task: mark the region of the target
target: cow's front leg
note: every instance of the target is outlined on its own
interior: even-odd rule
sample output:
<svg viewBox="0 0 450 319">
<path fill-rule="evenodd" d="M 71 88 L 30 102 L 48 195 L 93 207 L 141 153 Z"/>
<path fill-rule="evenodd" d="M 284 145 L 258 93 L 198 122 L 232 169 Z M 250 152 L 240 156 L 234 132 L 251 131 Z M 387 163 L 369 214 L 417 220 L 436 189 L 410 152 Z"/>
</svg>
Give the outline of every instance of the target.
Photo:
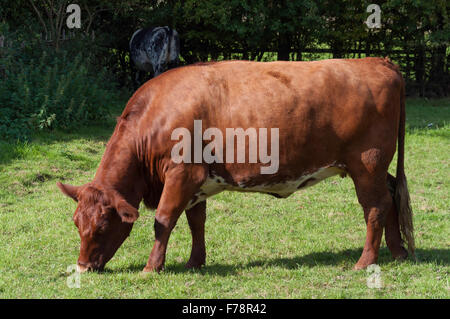
<svg viewBox="0 0 450 319">
<path fill-rule="evenodd" d="M 186 268 L 199 268 L 205 264 L 206 257 L 205 240 L 205 235 L 206 205 L 206 201 L 204 201 L 199 203 L 190 209 L 186 210 L 186 214 L 189 225 L 191 230 L 192 238 L 192 246 L 190 258 L 186 265 Z"/>
<path fill-rule="evenodd" d="M 155 233 L 155 242 L 147 263 L 143 271 L 146 272 L 155 271 L 159 272 L 163 269 L 164 265 L 167 246 L 170 235 L 178 219 L 188 202 L 203 183 L 206 178 L 206 171 L 203 167 L 197 166 L 189 166 L 184 168 L 177 167 L 166 173 L 164 187 L 159 204 L 156 211 L 154 227 Z"/>
</svg>

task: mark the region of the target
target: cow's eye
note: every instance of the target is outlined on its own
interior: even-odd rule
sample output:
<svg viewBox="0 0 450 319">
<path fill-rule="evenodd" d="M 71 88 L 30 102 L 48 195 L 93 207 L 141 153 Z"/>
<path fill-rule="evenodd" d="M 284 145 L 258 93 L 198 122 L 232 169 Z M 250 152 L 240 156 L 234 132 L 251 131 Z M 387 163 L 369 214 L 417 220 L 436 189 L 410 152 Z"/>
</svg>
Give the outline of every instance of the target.
<svg viewBox="0 0 450 319">
<path fill-rule="evenodd" d="M 97 225 L 96 232 L 97 234 L 101 234 L 105 233 L 106 230 L 108 226 L 108 224 L 107 220 L 102 220 L 104 221 L 100 221 Z"/>
</svg>

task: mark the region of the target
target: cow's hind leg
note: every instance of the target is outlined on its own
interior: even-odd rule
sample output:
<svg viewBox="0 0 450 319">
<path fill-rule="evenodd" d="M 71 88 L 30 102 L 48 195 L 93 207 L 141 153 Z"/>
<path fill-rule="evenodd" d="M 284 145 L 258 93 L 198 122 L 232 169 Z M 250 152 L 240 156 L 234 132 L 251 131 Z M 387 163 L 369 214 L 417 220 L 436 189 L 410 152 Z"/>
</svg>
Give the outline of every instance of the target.
<svg viewBox="0 0 450 319">
<path fill-rule="evenodd" d="M 354 181 L 359 203 L 360 203 L 364 211 L 364 215 L 367 227 L 366 239 L 362 255 L 354 267 L 354 269 L 363 269 L 371 264 L 375 264 L 377 262 L 380 245 L 387 215 L 393 204 L 392 199 L 386 184 L 386 173 L 377 175 L 369 174 L 353 175 L 352 177 Z"/>
<path fill-rule="evenodd" d="M 159 271 L 163 269 L 164 265 L 167 246 L 170 235 L 179 217 L 185 208 L 188 202 L 203 183 L 207 175 L 206 171 L 203 167 L 198 166 L 185 169 L 178 167 L 171 170 L 166 173 L 164 187 L 159 204 L 156 211 L 154 227 L 155 233 L 155 242 L 148 260 L 147 264 L 144 269 L 144 272 Z"/>
<path fill-rule="evenodd" d="M 393 258 L 398 260 L 402 260 L 406 258 L 408 254 L 402 243 L 398 218 L 398 214 L 395 203 L 388 212 L 386 219 L 385 232 L 385 237 L 386 243 L 390 251 Z M 394 177 L 388 173 L 387 180 L 388 186 L 392 199 L 395 195 L 396 183 L 395 177 Z"/>
<path fill-rule="evenodd" d="M 190 258 L 186 265 L 186 268 L 199 268 L 205 264 L 206 257 L 205 240 L 205 235 L 206 205 L 206 201 L 204 201 L 199 203 L 190 209 L 186 210 L 186 214 L 189 225 L 191 230 L 192 238 L 192 246 Z"/>
<path fill-rule="evenodd" d="M 355 185 L 358 200 L 364 211 L 364 216 L 367 227 L 366 239 L 362 255 L 353 269 L 362 269 L 377 262 L 378 258 L 380 244 L 387 219 L 389 220 L 388 237 L 394 241 L 391 242 L 393 250 L 396 245 L 396 239 L 395 226 L 391 210 L 394 205 L 393 200 L 388 188 L 387 173 L 392 150 L 380 147 L 368 149 L 361 153 L 353 153 L 357 155 L 349 162 L 348 169 Z"/>
</svg>

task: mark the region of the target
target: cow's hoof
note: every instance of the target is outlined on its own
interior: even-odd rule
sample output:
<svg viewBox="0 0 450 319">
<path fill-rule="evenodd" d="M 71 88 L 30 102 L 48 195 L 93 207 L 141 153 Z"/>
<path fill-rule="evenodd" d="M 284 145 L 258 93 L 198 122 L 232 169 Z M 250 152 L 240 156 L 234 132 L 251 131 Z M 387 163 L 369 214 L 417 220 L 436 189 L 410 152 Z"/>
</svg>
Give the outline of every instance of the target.
<svg viewBox="0 0 450 319">
<path fill-rule="evenodd" d="M 391 254 L 393 258 L 397 261 L 403 261 L 407 259 L 408 255 L 408 254 L 407 250 L 402 247 L 397 251 L 393 252 L 391 250 Z"/>
<path fill-rule="evenodd" d="M 354 265 L 353 270 L 356 270 L 354 271 L 359 270 L 365 269 L 369 266 L 367 265 L 363 265 L 358 263 Z"/>
<path fill-rule="evenodd" d="M 156 272 L 158 273 L 162 271 L 163 269 L 162 265 L 161 267 L 147 266 L 149 265 L 145 266 L 143 270 L 142 271 L 143 273 L 147 273 Z"/>
<path fill-rule="evenodd" d="M 369 261 L 363 260 L 359 260 L 355 265 L 353 268 L 353 270 L 361 270 L 365 269 L 369 266 L 373 264 L 376 264 L 376 259 L 375 261 L 371 260 Z"/>
<path fill-rule="evenodd" d="M 188 269 L 201 269 L 203 265 L 204 267 L 205 262 L 204 261 L 202 262 L 194 261 L 190 260 L 186 263 L 185 268 Z"/>
</svg>

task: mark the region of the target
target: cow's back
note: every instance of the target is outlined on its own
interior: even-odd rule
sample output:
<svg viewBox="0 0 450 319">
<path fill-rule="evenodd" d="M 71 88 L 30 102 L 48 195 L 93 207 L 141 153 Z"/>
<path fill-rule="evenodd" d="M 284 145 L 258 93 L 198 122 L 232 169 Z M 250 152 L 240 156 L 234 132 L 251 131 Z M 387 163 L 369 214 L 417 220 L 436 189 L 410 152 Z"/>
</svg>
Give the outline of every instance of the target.
<svg viewBox="0 0 450 319">
<path fill-rule="evenodd" d="M 252 123 L 276 125 L 285 123 L 289 118 L 290 122 L 297 122 L 300 128 L 305 122 L 321 124 L 336 122 L 346 123 L 346 119 L 363 116 L 368 113 L 375 116 L 386 111 L 382 108 L 393 98 L 399 99 L 398 93 L 402 83 L 401 76 L 393 65 L 383 59 L 374 58 L 353 60 L 328 60 L 309 62 L 262 62 L 231 61 L 193 65 L 168 71 L 159 78 L 148 82 L 142 92 L 149 90 L 158 97 L 158 102 L 147 110 L 156 113 L 168 109 L 174 118 L 182 116 L 202 116 L 195 119 L 201 119 L 216 127 L 234 127 L 240 123 L 244 127 L 251 127 Z M 337 128 L 338 133 L 345 133 Z"/>
</svg>

